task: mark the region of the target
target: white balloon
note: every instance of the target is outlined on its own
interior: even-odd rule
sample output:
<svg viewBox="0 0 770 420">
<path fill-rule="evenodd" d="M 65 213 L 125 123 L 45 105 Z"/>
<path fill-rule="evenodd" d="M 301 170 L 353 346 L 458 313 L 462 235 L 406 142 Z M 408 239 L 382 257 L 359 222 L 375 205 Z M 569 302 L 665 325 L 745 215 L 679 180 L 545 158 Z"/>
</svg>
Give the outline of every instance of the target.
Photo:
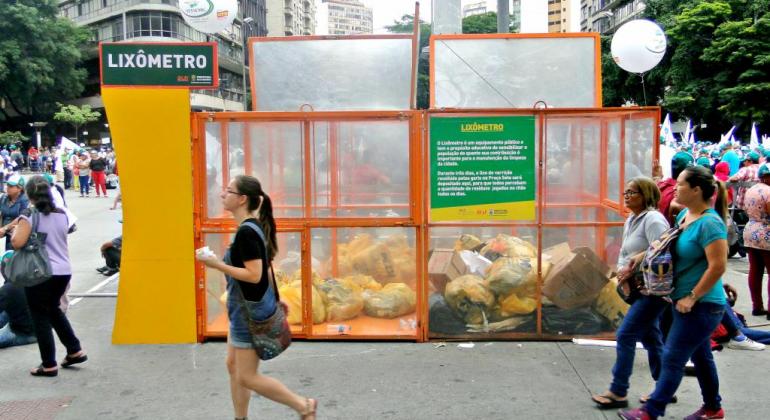
<svg viewBox="0 0 770 420">
<path fill-rule="evenodd" d="M 232 23 L 237 14 L 238 6 L 237 0 L 178 0 L 180 11 L 185 22 L 195 29 L 202 32 L 210 34 L 219 32 L 229 27 Z"/>
<path fill-rule="evenodd" d="M 621 26 L 613 36 L 611 44 L 611 53 L 616 64 L 626 71 L 634 73 L 644 73 L 655 67 L 662 59 L 666 51 L 667 43 L 663 30 L 655 23 L 648 20 L 641 19 L 631 21 Z"/>
</svg>

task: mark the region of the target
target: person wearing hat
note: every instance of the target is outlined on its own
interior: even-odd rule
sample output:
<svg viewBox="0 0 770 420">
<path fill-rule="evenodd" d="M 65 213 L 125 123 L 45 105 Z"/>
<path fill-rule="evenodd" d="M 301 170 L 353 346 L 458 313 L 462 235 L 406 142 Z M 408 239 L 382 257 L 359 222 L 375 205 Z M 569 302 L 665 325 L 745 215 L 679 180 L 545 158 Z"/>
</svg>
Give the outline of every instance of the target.
<svg viewBox="0 0 770 420">
<path fill-rule="evenodd" d="M 80 197 L 88 197 L 90 193 L 90 159 L 85 151 L 81 151 L 76 166 L 78 170 L 78 180 L 80 187 Z"/>
<path fill-rule="evenodd" d="M 10 177 L 6 183 L 6 193 L 0 197 L 0 218 L 2 225 L 0 228 L 0 237 L 6 237 L 5 250 L 11 250 L 11 233 L 15 224 L 16 219 L 21 215 L 22 211 L 29 207 L 29 201 L 24 192 L 24 178 L 17 173 Z"/>
<path fill-rule="evenodd" d="M 746 210 L 749 220 L 744 229 L 743 233 L 744 245 L 747 251 L 749 259 L 749 267 L 748 280 L 752 304 L 752 315 L 756 316 L 767 315 L 767 319 L 770 319 L 768 312 L 770 308 L 770 282 L 768 286 L 768 308 L 766 309 L 763 302 L 762 288 L 763 278 L 766 271 L 770 273 L 770 166 L 766 163 L 759 167 L 757 174 L 760 181 L 746 191 L 745 198 Z"/>
<path fill-rule="evenodd" d="M 758 175 L 759 163 L 759 155 L 754 152 L 749 152 L 744 159 L 745 166 L 740 169 L 736 174 L 731 176 L 727 182 L 736 186 L 737 186 L 737 193 L 735 199 L 735 203 L 738 208 L 744 209 L 744 199 L 746 191 L 752 186 L 759 181 Z"/>
<path fill-rule="evenodd" d="M 741 165 L 741 161 L 737 153 L 733 149 L 732 145 L 729 141 L 719 146 L 722 154 L 721 161 L 727 162 L 730 168 L 730 176 L 736 175 L 739 170 Z"/>
</svg>

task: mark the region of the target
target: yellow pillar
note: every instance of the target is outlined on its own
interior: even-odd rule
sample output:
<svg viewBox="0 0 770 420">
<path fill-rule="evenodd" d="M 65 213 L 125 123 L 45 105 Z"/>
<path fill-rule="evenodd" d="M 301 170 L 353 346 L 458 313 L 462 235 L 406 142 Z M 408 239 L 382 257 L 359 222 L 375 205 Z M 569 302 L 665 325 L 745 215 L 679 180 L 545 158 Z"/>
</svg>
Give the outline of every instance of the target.
<svg viewBox="0 0 770 420">
<path fill-rule="evenodd" d="M 192 181 L 189 91 L 184 89 L 134 88 L 102 87 L 102 94 L 118 162 L 123 204 L 123 244 L 120 279 L 113 335 L 113 344 L 193 343 L 197 342 L 193 230 L 193 186 Z"/>
</svg>

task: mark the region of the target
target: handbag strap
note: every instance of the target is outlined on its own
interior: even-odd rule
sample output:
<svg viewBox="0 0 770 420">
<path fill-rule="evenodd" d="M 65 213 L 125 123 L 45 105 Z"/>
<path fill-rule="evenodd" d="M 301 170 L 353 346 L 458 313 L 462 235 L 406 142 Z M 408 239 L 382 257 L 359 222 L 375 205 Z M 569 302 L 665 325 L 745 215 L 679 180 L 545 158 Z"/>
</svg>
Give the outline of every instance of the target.
<svg viewBox="0 0 770 420">
<path fill-rule="evenodd" d="M 248 226 L 258 234 L 262 241 L 265 249 L 266 261 L 269 267 L 270 275 L 270 281 L 272 281 L 274 293 L 277 301 L 280 301 L 280 297 L 277 285 L 275 282 L 275 277 L 272 264 L 270 260 L 269 251 L 266 239 L 264 234 L 261 228 L 252 222 L 247 221 L 242 224 Z"/>
</svg>

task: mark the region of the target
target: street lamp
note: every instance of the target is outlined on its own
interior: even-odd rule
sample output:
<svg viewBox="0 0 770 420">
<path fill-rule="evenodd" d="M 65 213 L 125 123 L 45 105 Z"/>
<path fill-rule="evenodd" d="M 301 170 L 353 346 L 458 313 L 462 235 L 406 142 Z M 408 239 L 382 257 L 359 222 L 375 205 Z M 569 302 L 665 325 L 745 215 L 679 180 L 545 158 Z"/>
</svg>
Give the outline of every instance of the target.
<svg viewBox="0 0 770 420">
<path fill-rule="evenodd" d="M 28 123 L 29 126 L 34 128 L 36 133 L 36 148 L 40 150 L 41 144 L 41 129 L 47 125 L 47 123 L 45 122 L 35 122 L 31 123 Z"/>
</svg>

